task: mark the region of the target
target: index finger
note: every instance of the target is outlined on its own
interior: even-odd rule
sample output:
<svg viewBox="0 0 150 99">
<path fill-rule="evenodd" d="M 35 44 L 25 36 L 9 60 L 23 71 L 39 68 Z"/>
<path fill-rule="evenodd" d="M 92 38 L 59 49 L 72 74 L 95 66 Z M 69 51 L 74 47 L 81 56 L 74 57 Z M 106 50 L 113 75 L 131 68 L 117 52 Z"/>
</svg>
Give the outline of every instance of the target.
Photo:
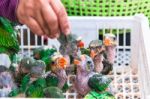
<svg viewBox="0 0 150 99">
<path fill-rule="evenodd" d="M 70 33 L 70 26 L 68 18 L 67 13 L 63 5 L 60 0 L 49 0 L 49 2 L 53 9 L 56 15 L 57 15 L 59 27 L 61 31 L 62 32 L 67 35 L 68 34 Z"/>
</svg>

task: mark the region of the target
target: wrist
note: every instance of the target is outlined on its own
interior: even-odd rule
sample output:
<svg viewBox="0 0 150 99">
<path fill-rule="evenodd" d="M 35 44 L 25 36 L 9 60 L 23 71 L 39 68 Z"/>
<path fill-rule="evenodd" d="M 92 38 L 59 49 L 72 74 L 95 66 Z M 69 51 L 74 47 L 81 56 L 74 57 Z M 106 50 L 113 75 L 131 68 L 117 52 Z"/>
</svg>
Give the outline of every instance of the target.
<svg viewBox="0 0 150 99">
<path fill-rule="evenodd" d="M 16 0 L 15 13 L 15 21 L 18 22 L 19 22 L 18 19 L 17 15 L 17 11 L 19 3 L 20 0 Z"/>
</svg>

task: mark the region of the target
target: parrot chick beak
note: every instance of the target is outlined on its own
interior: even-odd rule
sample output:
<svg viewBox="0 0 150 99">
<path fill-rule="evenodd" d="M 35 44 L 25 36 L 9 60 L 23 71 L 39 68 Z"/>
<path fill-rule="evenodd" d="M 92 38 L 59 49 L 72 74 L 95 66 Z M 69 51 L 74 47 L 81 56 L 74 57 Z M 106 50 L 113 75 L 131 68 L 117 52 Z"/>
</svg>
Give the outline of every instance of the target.
<svg viewBox="0 0 150 99">
<path fill-rule="evenodd" d="M 80 63 L 80 61 L 76 59 L 74 59 L 73 64 L 75 65 L 79 65 Z"/>
<path fill-rule="evenodd" d="M 84 44 L 85 45 L 83 41 L 79 41 L 77 44 L 77 47 L 80 48 L 84 48 Z"/>
<path fill-rule="evenodd" d="M 66 59 L 63 57 L 59 58 L 58 58 L 57 62 L 58 66 L 59 66 L 64 69 L 65 69 L 68 63 L 67 64 L 67 59 Z"/>
<path fill-rule="evenodd" d="M 80 65 L 82 62 L 83 61 L 87 60 L 85 59 L 85 55 L 81 55 L 79 59 L 74 59 L 73 63 L 76 65 Z"/>
<path fill-rule="evenodd" d="M 109 38 L 105 38 L 104 41 L 104 45 L 107 46 L 111 46 L 113 43 Z"/>
<path fill-rule="evenodd" d="M 59 54 L 55 53 L 57 54 L 52 57 L 52 62 L 51 67 L 52 71 L 55 71 L 59 69 L 65 69 L 66 68 L 68 63 L 67 59 L 58 53 Z"/>
<path fill-rule="evenodd" d="M 91 49 L 90 56 L 93 60 L 96 55 L 96 53 L 92 50 Z"/>
</svg>

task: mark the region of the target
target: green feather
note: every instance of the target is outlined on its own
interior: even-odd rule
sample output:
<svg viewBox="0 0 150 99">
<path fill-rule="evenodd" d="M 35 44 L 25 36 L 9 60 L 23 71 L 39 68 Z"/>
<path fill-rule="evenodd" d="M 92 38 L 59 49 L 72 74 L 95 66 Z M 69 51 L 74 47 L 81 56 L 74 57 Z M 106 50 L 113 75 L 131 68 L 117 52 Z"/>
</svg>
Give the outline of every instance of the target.
<svg viewBox="0 0 150 99">
<path fill-rule="evenodd" d="M 44 61 L 46 65 L 49 65 L 52 61 L 51 57 L 44 57 L 40 60 Z"/>
<path fill-rule="evenodd" d="M 56 49 L 45 49 L 47 50 L 42 50 L 40 53 L 41 58 L 53 55 L 53 53 L 57 51 Z"/>
<path fill-rule="evenodd" d="M 57 51 L 56 49 L 52 48 L 51 49 L 49 48 L 45 49 L 44 47 L 40 47 L 38 48 L 33 51 L 33 56 L 36 56 L 34 55 L 39 54 L 40 55 L 40 59 L 45 58 L 43 57 L 48 57 L 52 55 L 53 55 L 53 53 Z"/>
<path fill-rule="evenodd" d="M 42 88 L 46 87 L 46 82 L 45 78 L 39 78 L 31 84 L 33 84 L 33 85 L 42 87 Z"/>
<path fill-rule="evenodd" d="M 15 75 L 15 80 L 16 84 L 20 86 L 21 85 L 23 78 L 28 74 L 19 73 L 16 77 Z"/>
<path fill-rule="evenodd" d="M 25 94 L 26 94 L 26 97 L 34 98 L 38 98 L 43 97 L 43 88 L 39 86 L 36 86 L 32 84 L 33 85 L 30 85 Z"/>
<path fill-rule="evenodd" d="M 46 66 L 46 72 L 50 70 L 51 70 L 51 66 L 49 65 L 52 63 L 52 59 L 49 55 L 48 57 L 43 57 L 41 60 L 45 62 Z"/>
<path fill-rule="evenodd" d="M 47 87 L 55 86 L 56 88 L 58 86 L 58 82 L 59 82 L 58 78 L 54 75 L 48 75 L 46 78 Z"/>
<path fill-rule="evenodd" d="M 62 90 L 64 92 L 65 92 L 69 89 L 69 85 L 66 83 L 68 82 L 66 82 L 63 87 Z"/>
<path fill-rule="evenodd" d="M 15 89 L 11 91 L 8 96 L 10 97 L 14 97 L 18 95 L 20 92 L 20 90 L 19 89 Z"/>
<path fill-rule="evenodd" d="M 43 90 L 46 86 L 46 82 L 44 78 L 38 78 L 38 79 L 30 84 L 27 89 L 25 93 L 27 97 L 33 98 L 34 96 L 34 98 L 37 97 L 35 98 L 42 97 L 43 97 Z"/>
<path fill-rule="evenodd" d="M 14 30 L 11 23 L 8 19 L 1 17 L 0 18 L 0 26 L 5 30 L 8 32 L 13 32 Z"/>
<path fill-rule="evenodd" d="M 20 88 L 21 92 L 25 92 L 26 89 L 28 85 L 30 80 L 30 76 L 28 75 L 24 76 L 24 77 L 21 83 L 21 87 Z"/>
<path fill-rule="evenodd" d="M 107 91 L 102 93 L 98 93 L 94 91 L 90 91 L 84 98 L 85 99 L 115 99 L 115 98 L 111 93 L 107 92 Z"/>
<path fill-rule="evenodd" d="M 11 24 L 7 19 L 0 17 L 0 53 L 6 53 L 13 54 L 18 52 L 19 50 L 19 43 L 17 39 L 17 32 L 16 32 Z"/>
<path fill-rule="evenodd" d="M 44 97 L 49 98 L 62 98 L 60 99 L 64 98 L 64 96 L 62 90 L 61 90 L 57 87 L 48 87 L 44 89 Z"/>
<path fill-rule="evenodd" d="M 89 78 L 88 84 L 91 89 L 96 91 L 101 92 L 106 90 L 106 87 L 107 89 L 110 83 L 111 83 L 111 79 L 101 74 L 97 74 L 93 75 L 93 76 Z"/>
<path fill-rule="evenodd" d="M 82 54 L 86 54 L 86 55 L 90 56 L 90 49 L 82 48 L 80 50 Z"/>
</svg>

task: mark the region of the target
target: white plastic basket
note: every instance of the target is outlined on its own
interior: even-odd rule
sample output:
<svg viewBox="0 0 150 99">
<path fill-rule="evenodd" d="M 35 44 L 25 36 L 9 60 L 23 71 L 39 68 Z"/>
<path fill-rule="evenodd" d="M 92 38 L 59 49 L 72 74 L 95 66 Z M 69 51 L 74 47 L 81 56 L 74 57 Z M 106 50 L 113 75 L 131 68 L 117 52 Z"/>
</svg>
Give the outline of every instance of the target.
<svg viewBox="0 0 150 99">
<path fill-rule="evenodd" d="M 99 38 L 99 30 L 102 30 L 104 35 L 105 34 L 107 29 L 111 30 L 115 29 L 117 38 L 118 44 L 116 51 L 117 52 L 114 66 L 113 73 L 112 75 L 107 75 L 109 76 L 113 79 L 112 83 L 117 92 L 116 96 L 116 99 L 150 99 L 150 76 L 149 72 L 150 68 L 150 52 L 148 44 L 150 44 L 150 39 L 149 41 L 150 33 L 148 21 L 146 17 L 142 15 L 135 15 L 137 16 L 129 17 L 69 17 L 72 29 L 71 29 L 73 34 L 74 33 L 83 37 L 83 41 L 85 42 L 86 46 L 87 47 L 90 41 L 94 40 Z M 30 34 L 30 30 L 25 26 L 19 26 L 16 28 L 20 31 L 21 37 L 21 47 L 20 45 L 21 51 L 21 55 L 29 55 L 33 52 L 31 50 L 40 46 L 44 46 L 44 39 L 45 38 L 36 36 L 37 35 Z M 53 40 L 49 39 L 47 44 L 45 46 L 49 45 L 53 45 L 57 46 L 58 49 L 60 44 L 56 41 L 58 40 Z M 65 93 L 65 95 L 67 99 L 71 97 L 72 98 L 76 99 L 76 93 Z M 70 75 L 68 81 L 68 82 L 71 86 L 70 80 L 69 79 L 75 75 Z M 127 32 L 131 35 L 130 36 L 127 40 Z M 130 44 L 126 44 L 128 39 L 130 42 Z M 121 40 L 122 39 L 123 44 L 120 44 Z M 122 33 L 122 37 L 118 34 Z"/>
</svg>

